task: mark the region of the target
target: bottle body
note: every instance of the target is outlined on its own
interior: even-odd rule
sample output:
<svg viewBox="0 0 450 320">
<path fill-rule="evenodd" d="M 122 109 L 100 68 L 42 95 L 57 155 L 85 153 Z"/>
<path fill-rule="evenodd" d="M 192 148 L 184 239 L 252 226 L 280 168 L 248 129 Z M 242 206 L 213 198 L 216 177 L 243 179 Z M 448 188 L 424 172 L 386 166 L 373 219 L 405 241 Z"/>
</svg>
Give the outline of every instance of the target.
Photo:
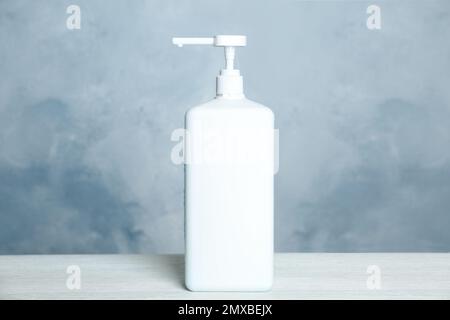
<svg viewBox="0 0 450 320">
<path fill-rule="evenodd" d="M 273 237 L 274 121 L 273 113 L 268 108 L 243 98 L 244 99 L 215 99 L 205 104 L 193 108 L 186 113 L 185 166 L 185 196 L 186 286 L 193 291 L 262 291 L 270 289 L 273 279 Z"/>
</svg>

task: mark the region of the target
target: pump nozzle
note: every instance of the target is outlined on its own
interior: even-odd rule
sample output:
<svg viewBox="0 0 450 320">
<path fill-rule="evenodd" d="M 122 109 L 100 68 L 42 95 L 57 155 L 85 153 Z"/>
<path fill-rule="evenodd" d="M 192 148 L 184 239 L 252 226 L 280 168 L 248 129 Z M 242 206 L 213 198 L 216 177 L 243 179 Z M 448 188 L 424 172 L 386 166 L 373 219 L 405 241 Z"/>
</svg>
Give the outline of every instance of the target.
<svg viewBox="0 0 450 320">
<path fill-rule="evenodd" d="M 225 51 L 225 69 L 221 70 L 220 74 L 217 78 L 217 96 L 230 97 L 236 97 L 243 98 L 243 81 L 241 76 L 239 70 L 234 69 L 235 51 L 235 47 L 241 47 L 246 46 L 246 36 L 238 35 L 218 35 L 214 37 L 195 38 L 185 37 L 176 37 L 172 39 L 172 43 L 180 47 L 187 45 L 211 45 L 219 47 L 224 47 Z"/>
<path fill-rule="evenodd" d="M 172 40 L 173 44 L 177 45 L 177 46 L 181 47 L 184 45 L 213 45 L 214 43 L 214 38 L 190 38 L 186 37 L 180 38 L 174 37 Z"/>
</svg>

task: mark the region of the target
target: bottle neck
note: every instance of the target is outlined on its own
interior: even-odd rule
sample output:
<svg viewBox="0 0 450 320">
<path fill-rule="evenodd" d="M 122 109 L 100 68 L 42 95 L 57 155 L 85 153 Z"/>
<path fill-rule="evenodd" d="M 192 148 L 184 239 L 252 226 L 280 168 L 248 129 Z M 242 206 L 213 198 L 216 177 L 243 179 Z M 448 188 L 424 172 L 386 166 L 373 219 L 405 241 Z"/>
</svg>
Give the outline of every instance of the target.
<svg viewBox="0 0 450 320">
<path fill-rule="evenodd" d="M 243 91 L 243 79 L 239 71 L 235 69 L 231 70 L 227 69 L 222 69 L 219 75 L 216 79 L 216 98 L 231 99 L 242 99 L 245 97 Z"/>
</svg>

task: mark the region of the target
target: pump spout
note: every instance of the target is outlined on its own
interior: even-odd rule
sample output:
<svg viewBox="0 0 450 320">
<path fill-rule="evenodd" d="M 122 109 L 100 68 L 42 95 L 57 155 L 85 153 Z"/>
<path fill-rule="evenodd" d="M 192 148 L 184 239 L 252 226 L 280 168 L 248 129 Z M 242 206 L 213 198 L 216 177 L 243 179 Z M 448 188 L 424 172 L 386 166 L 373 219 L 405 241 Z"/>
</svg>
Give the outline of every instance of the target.
<svg viewBox="0 0 450 320">
<path fill-rule="evenodd" d="M 177 47 L 181 47 L 184 45 L 213 45 L 214 43 L 214 38 L 210 37 L 204 38 L 206 37 L 194 37 L 196 38 L 190 37 L 173 37 L 172 40 L 173 44 L 179 46 Z"/>
<path fill-rule="evenodd" d="M 172 43 L 180 47 L 184 45 L 212 45 L 222 47 L 237 47 L 246 46 L 246 36 L 238 35 L 218 35 L 214 37 L 176 37 L 172 38 Z"/>
</svg>

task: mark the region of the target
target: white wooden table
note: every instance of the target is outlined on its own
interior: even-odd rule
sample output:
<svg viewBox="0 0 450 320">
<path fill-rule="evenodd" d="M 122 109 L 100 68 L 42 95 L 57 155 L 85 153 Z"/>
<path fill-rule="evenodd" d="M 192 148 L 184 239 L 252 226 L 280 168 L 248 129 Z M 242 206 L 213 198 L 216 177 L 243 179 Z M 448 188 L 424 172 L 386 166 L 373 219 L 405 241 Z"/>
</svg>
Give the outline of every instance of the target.
<svg viewBox="0 0 450 320">
<path fill-rule="evenodd" d="M 0 256 L 0 299 L 432 299 L 450 299 L 450 254 L 428 253 L 359 253 L 355 254 L 305 253 L 276 254 L 275 263 L 275 281 L 272 291 L 262 293 L 222 292 L 191 292 L 185 289 L 183 282 L 184 262 L 183 255 L 36 255 Z M 67 279 L 74 280 L 79 267 L 80 272 L 80 289 L 75 288 L 77 282 L 70 281 L 67 287 Z M 76 266 L 69 270 L 76 273 L 67 273 L 69 266 Z"/>
</svg>

